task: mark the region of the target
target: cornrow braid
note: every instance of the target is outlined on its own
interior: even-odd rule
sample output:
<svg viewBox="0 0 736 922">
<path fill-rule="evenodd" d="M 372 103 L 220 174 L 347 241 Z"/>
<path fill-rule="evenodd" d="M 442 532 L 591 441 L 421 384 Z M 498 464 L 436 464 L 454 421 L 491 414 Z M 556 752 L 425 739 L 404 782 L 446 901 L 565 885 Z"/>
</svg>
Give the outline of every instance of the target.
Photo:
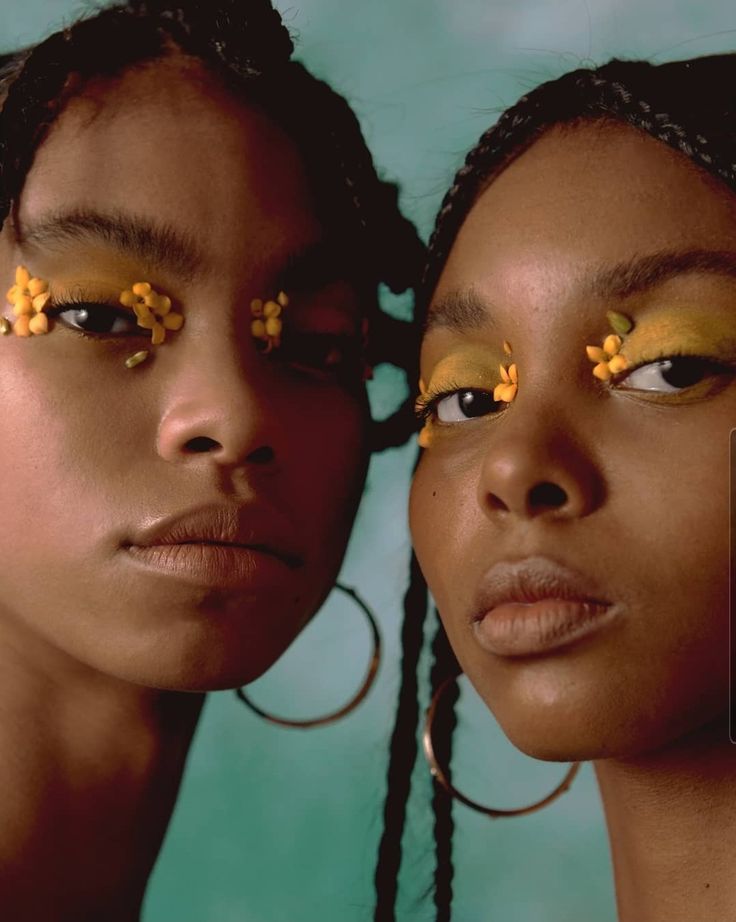
<svg viewBox="0 0 736 922">
<path fill-rule="evenodd" d="M 644 132 L 682 154 L 736 191 L 736 54 L 726 54 L 656 65 L 643 61 L 613 60 L 596 69 L 579 69 L 540 86 L 525 95 L 489 128 L 467 155 L 442 202 L 429 243 L 427 259 L 420 288 L 419 313 L 425 312 L 457 235 L 470 209 L 490 182 L 551 127 L 585 121 L 618 121 Z M 449 798 L 435 783 L 433 801 L 436 860 L 434 895 L 437 922 L 446 922 L 451 916 L 453 874 L 451 848 L 453 826 Z M 450 771 L 455 698 L 448 692 L 436 714 L 433 736 L 435 748 L 444 766 Z M 431 685 L 434 690 L 445 677 L 457 674 L 457 666 L 441 626 L 434 640 Z M 393 922 L 395 907 L 385 905 L 378 922 Z M 406 746 L 416 728 L 404 726 L 405 738 L 396 740 L 396 746 Z M 416 688 L 408 681 L 402 684 L 402 695 Z M 405 781 L 394 776 L 392 780 L 403 792 Z M 393 825 L 392 833 L 399 838 L 404 826 Z M 410 773 L 413 766 L 406 759 L 403 770 Z M 389 892 L 396 893 L 388 881 L 381 879 Z M 413 564 L 410 578 L 418 577 Z M 410 659 L 419 659 L 413 648 Z M 416 615 L 423 622 L 424 611 Z"/>
<path fill-rule="evenodd" d="M 268 0 L 131 0 L 103 9 L 36 45 L 0 60 L 0 226 L 5 222 L 19 197 L 38 148 L 67 103 L 95 77 L 115 77 L 134 65 L 154 61 L 179 52 L 199 60 L 234 94 L 262 107 L 292 138 L 302 156 L 315 191 L 315 199 L 320 219 L 354 234 L 363 264 L 359 281 L 366 291 L 371 332 L 367 359 L 373 366 L 388 361 L 404 369 L 412 385 L 416 377 L 416 351 L 411 324 L 384 315 L 377 307 L 376 292 L 381 283 L 396 293 L 416 288 L 426 253 L 413 225 L 399 213 L 397 186 L 379 179 L 356 117 L 345 99 L 291 58 L 294 48 L 289 32 Z M 403 443 L 416 428 L 408 398 L 394 415 L 374 426 L 371 446 L 374 451 Z"/>
</svg>

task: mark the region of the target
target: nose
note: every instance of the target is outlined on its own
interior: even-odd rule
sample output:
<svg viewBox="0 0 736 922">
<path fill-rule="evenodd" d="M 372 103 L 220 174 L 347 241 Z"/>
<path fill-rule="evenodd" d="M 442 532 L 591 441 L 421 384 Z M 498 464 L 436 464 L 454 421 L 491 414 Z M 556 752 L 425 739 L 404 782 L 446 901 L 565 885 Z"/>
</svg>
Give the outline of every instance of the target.
<svg viewBox="0 0 736 922">
<path fill-rule="evenodd" d="M 225 468 L 234 468 L 242 465 L 273 466 L 277 460 L 277 446 L 279 437 L 278 412 L 270 403 L 266 370 L 260 366 L 266 361 L 257 354 L 245 356 L 234 341 L 220 343 L 210 342 L 205 346 L 200 342 L 197 349 L 185 347 L 184 343 L 178 342 L 176 360 L 172 351 L 171 362 L 175 365 L 169 378 L 157 435 L 157 449 L 159 456 L 167 462 L 192 464 L 213 463 Z"/>
<path fill-rule="evenodd" d="M 537 408 L 524 410 L 514 404 L 506 412 L 508 416 L 490 436 L 479 480 L 479 502 L 486 515 L 530 519 L 543 518 L 559 520 L 580 518 L 593 512 L 603 501 L 605 486 L 603 476 L 595 456 L 594 447 L 578 437 L 555 408 Z"/>
</svg>

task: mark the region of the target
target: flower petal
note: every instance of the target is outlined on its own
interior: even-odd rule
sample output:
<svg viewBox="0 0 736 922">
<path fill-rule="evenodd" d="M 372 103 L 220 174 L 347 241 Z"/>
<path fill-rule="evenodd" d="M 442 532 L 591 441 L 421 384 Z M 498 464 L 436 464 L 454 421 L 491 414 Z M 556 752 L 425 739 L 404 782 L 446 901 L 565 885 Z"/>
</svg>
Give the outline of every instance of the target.
<svg viewBox="0 0 736 922">
<path fill-rule="evenodd" d="M 24 289 L 27 287 L 31 277 L 29 270 L 24 266 L 19 265 L 16 269 L 15 278 L 16 285 Z"/>
<path fill-rule="evenodd" d="M 183 326 L 184 318 L 181 314 L 171 312 L 163 316 L 162 322 L 164 327 L 168 330 L 177 331 Z"/>
<path fill-rule="evenodd" d="M 161 345 L 165 340 L 166 331 L 163 325 L 155 321 L 153 328 L 151 341 L 153 345 Z"/>
<path fill-rule="evenodd" d="M 13 310 L 16 316 L 30 316 L 34 313 L 31 299 L 25 295 L 21 295 L 17 297 Z"/>
<path fill-rule="evenodd" d="M 609 334 L 603 342 L 603 350 L 610 356 L 615 355 L 619 350 L 622 344 L 621 338 L 615 334 Z"/>
<path fill-rule="evenodd" d="M 510 377 L 506 368 L 502 363 L 499 367 L 501 377 L 504 384 L 510 383 Z"/>
<path fill-rule="evenodd" d="M 622 355 L 617 353 L 608 363 L 608 368 L 613 375 L 621 372 L 628 368 L 628 360 Z"/>
<path fill-rule="evenodd" d="M 28 290 L 32 298 L 37 296 L 48 290 L 48 283 L 42 279 L 36 278 L 31 278 L 28 284 Z"/>
<path fill-rule="evenodd" d="M 510 380 L 514 385 L 518 385 L 518 369 L 516 363 L 509 365 L 509 374 Z"/>
<path fill-rule="evenodd" d="M 607 362 L 608 357 L 602 348 L 595 346 L 586 346 L 586 353 L 588 358 L 595 363 Z"/>
<path fill-rule="evenodd" d="M 602 381 L 608 381 L 612 376 L 607 363 L 603 362 L 596 365 L 593 369 L 593 375 L 598 379 Z"/>
<path fill-rule="evenodd" d="M 133 307 L 139 303 L 138 298 L 131 290 L 126 290 L 121 293 L 119 300 L 122 305 L 128 307 Z"/>
<path fill-rule="evenodd" d="M 50 298 L 50 291 L 44 291 L 34 297 L 32 301 L 33 309 L 38 313 L 42 312 L 45 308 Z"/>
<path fill-rule="evenodd" d="M 14 334 L 20 337 L 28 337 L 32 335 L 29 326 L 30 319 L 28 315 L 20 315 L 15 321 L 13 327 Z"/>
<path fill-rule="evenodd" d="M 39 313 L 29 319 L 29 331 L 35 335 L 41 335 L 48 332 L 48 318 L 46 314 L 42 313 Z"/>
<path fill-rule="evenodd" d="M 132 287 L 133 294 L 143 298 L 147 295 L 150 294 L 152 289 L 150 283 L 146 282 L 138 282 L 140 283 L 135 283 Z"/>
</svg>

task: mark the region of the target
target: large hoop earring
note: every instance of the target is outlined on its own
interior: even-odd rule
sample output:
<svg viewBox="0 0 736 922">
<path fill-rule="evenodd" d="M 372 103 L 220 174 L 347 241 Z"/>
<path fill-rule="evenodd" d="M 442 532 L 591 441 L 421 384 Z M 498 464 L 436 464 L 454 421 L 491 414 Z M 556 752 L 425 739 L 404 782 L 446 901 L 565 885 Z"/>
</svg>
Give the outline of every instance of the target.
<svg viewBox="0 0 736 922">
<path fill-rule="evenodd" d="M 499 809 L 485 806 L 466 796 L 451 783 L 445 771 L 440 765 L 435 755 L 432 737 L 433 722 L 442 696 L 458 679 L 454 676 L 450 676 L 441 683 L 434 695 L 426 714 L 423 735 L 423 748 L 431 773 L 438 783 L 446 790 L 449 795 L 475 811 L 493 818 L 521 816 L 534 812 L 550 804 L 569 789 L 580 768 L 581 762 L 573 762 L 559 785 L 550 793 L 542 799 L 524 807 L 513 809 Z"/>
<path fill-rule="evenodd" d="M 344 705 L 338 709 L 323 716 L 307 719 L 290 719 L 271 714 L 251 701 L 242 687 L 235 689 L 235 693 L 242 703 L 264 720 L 282 727 L 306 729 L 322 726 L 336 722 L 350 713 L 363 701 L 373 684 L 380 664 L 381 654 L 381 637 L 375 617 L 370 609 L 354 589 L 339 583 L 334 586 L 353 600 L 366 617 L 370 628 L 372 645 L 372 653 L 370 662 L 362 683 L 356 694 Z"/>
</svg>

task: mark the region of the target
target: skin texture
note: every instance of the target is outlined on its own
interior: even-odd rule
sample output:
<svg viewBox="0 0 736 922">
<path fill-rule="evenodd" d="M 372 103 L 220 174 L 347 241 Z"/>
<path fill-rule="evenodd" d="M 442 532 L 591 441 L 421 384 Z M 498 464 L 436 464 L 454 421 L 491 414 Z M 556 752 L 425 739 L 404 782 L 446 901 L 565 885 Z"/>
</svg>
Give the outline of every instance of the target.
<svg viewBox="0 0 736 922">
<path fill-rule="evenodd" d="M 288 288 L 282 274 L 290 258 L 324 239 L 299 156 L 289 139 L 264 115 L 235 101 L 194 64 L 176 57 L 91 86 L 69 105 L 38 152 L 15 215 L 0 237 L 0 276 L 11 282 L 18 262 L 50 282 L 57 302 L 71 295 L 115 301 L 122 290 L 143 279 L 170 296 L 187 321 L 136 370 L 125 369 L 124 358 L 150 345 L 150 334 L 140 329 L 128 337 L 85 337 L 57 322 L 47 337 L 0 339 L 0 401 L 4 407 L 0 445 L 0 557 L 5 563 L 0 594 L 0 687 L 2 751 L 15 754 L 0 770 L 2 788 L 16 792 L 3 806 L 1 900 L 17 919 L 134 919 L 170 813 L 202 698 L 153 690 L 198 691 L 242 685 L 258 676 L 280 656 L 329 593 L 339 567 L 365 473 L 367 412 L 363 387 L 348 387 L 323 367 L 261 355 L 250 332 L 250 300 L 289 291 L 288 330 L 357 337 L 360 325 L 357 293 L 338 274 L 313 291 L 304 283 Z M 248 559 L 253 578 L 224 588 L 138 566 L 127 549 L 139 530 L 162 518 L 201 508 L 236 509 L 253 528 L 253 544 L 270 543 L 289 554 L 290 564 L 271 552 L 254 550 Z M 22 241 L 51 216 L 75 210 L 116 213 L 172 228 L 197 252 L 179 265 L 157 266 L 98 239 Z M 81 873 L 94 866 L 94 882 Z"/>
<path fill-rule="evenodd" d="M 510 341 L 519 371 L 519 391 L 512 406 L 477 418 L 433 427 L 432 446 L 422 457 L 411 494 L 411 526 L 417 553 L 461 666 L 515 744 L 530 755 L 547 759 L 595 759 L 611 836 L 622 920 L 718 919 L 734 912 L 736 893 L 724 859 L 736 845 L 732 749 L 728 740 L 728 433 L 736 422 L 736 388 L 733 384 L 736 284 L 733 272 L 701 268 L 639 283 L 643 277 L 616 268 L 669 252 L 736 252 L 736 211 L 732 194 L 662 144 L 622 125 L 589 124 L 549 131 L 489 184 L 465 220 L 433 296 L 430 312 L 444 310 L 423 341 L 421 371 L 425 382 L 447 354 L 481 343 L 495 356 L 503 339 Z M 532 655 L 500 655 L 481 646 L 474 620 L 478 587 L 491 566 L 540 557 L 580 573 L 609 613 L 591 633 Z M 612 309 L 633 318 L 630 367 L 668 355 L 699 355 L 732 367 L 707 369 L 694 386 L 666 395 L 644 389 L 652 382 L 641 369 L 605 385 L 594 378 L 585 345 L 600 345 L 610 331 L 605 314 Z"/>
</svg>

